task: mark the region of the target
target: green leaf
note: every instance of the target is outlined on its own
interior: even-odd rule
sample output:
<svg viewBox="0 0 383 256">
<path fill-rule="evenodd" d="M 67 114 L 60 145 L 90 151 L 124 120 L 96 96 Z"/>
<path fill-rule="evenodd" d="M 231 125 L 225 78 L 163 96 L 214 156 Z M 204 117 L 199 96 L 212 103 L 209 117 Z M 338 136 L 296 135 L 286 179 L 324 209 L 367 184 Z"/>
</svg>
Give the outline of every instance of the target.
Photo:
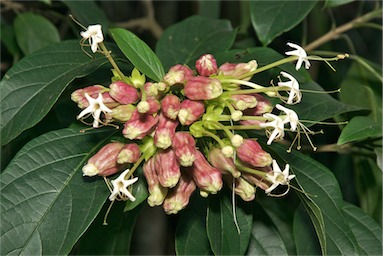
<svg viewBox="0 0 383 256">
<path fill-rule="evenodd" d="M 355 1 L 353 0 L 326 0 L 326 2 L 325 6 L 328 7 L 334 7 L 346 4 Z"/>
<path fill-rule="evenodd" d="M 231 195 L 229 192 L 221 191 L 217 196 L 209 196 L 209 204 L 207 218 L 207 232 L 211 247 L 215 255 L 241 255 L 246 252 L 249 242 L 251 232 L 252 216 L 243 206 L 240 206 L 238 201 L 235 208 L 236 214 L 233 213 L 233 203 L 231 199 Z M 239 233 L 234 221 L 237 221 L 240 233 Z"/>
<path fill-rule="evenodd" d="M 24 54 L 27 55 L 32 53 L 53 43 L 60 42 L 60 37 L 58 31 L 52 22 L 42 16 L 27 12 L 25 13 L 18 14 L 14 22 L 14 27 L 16 39 L 19 46 Z"/>
<path fill-rule="evenodd" d="M 90 25 L 98 24 L 102 25 L 103 31 L 107 31 L 109 24 L 108 19 L 102 9 L 98 6 L 94 0 L 78 0 L 74 1 L 70 0 L 60 0 L 64 3 L 69 7 L 71 13 L 77 21 L 78 20 L 84 27 L 88 27 Z M 78 29 L 77 25 L 75 29 Z"/>
<path fill-rule="evenodd" d="M 341 254 L 346 255 L 357 255 L 358 251 L 355 238 L 352 233 L 345 218 L 343 217 L 341 209 L 343 202 L 342 197 L 338 183 L 332 172 L 324 166 L 307 156 L 295 151 L 289 154 L 282 146 L 273 144 L 271 148 L 285 162 L 290 164 L 291 170 L 296 176 L 296 179 L 299 183 L 302 189 L 307 193 L 307 197 L 318 207 L 323 217 L 324 227 L 323 229 L 326 235 L 326 249 L 321 249 L 326 251 L 328 255 L 337 255 Z M 310 207 L 308 212 L 311 218 L 318 219 L 318 223 L 322 222 L 316 212 L 315 213 Z M 321 234 L 323 231 L 317 229 L 317 233 Z M 283 163 L 278 161 L 280 165 Z"/>
<path fill-rule="evenodd" d="M 32 127 L 42 119 L 46 115 L 57 100 L 68 84 L 72 82 L 75 78 L 84 77 L 109 61 L 105 57 L 99 54 L 94 55 L 95 58 L 91 58 L 82 51 L 77 41 L 66 41 L 51 46 L 41 50 L 22 59 L 7 72 L 0 83 L 0 105 L 2 119 L 1 126 L 1 144 L 5 145 L 25 130 Z"/>
<path fill-rule="evenodd" d="M 359 208 L 351 204 L 345 202 L 342 209 L 345 216 L 349 221 L 349 224 L 353 233 L 356 238 L 362 255 L 382 255 L 382 228 L 369 216 L 365 213 Z"/>
<path fill-rule="evenodd" d="M 1 175 L 1 255 L 9 254 L 40 255 L 55 255 L 68 254 L 76 241 L 85 231 L 97 215 L 109 194 L 107 187 L 102 179 L 87 179 L 83 178 L 81 169 L 87 159 L 103 144 L 107 141 L 114 132 L 114 129 L 100 129 L 82 133 L 77 129 L 63 129 L 45 134 L 31 141 L 22 148 Z"/>
<path fill-rule="evenodd" d="M 175 243 L 176 251 L 177 255 L 212 255 L 208 238 L 206 231 L 207 199 L 201 198 L 200 194 L 194 193 L 187 208 L 180 213 L 180 219 L 177 226 L 176 233 Z"/>
<path fill-rule="evenodd" d="M 158 82 L 164 77 L 164 71 L 162 65 L 160 61 L 156 55 L 145 42 L 144 42 L 131 32 L 127 30 L 119 28 L 109 29 L 112 35 L 118 46 L 124 54 L 129 60 L 139 71 L 155 81 Z"/>
<path fill-rule="evenodd" d="M 382 136 L 382 126 L 377 123 L 373 121 L 371 117 L 361 116 L 357 116 L 350 120 L 350 121 L 345 127 L 342 131 L 340 136 L 339 136 L 337 144 L 339 145 L 344 144 L 350 142 L 362 140 L 370 138 L 376 138 Z"/>
<path fill-rule="evenodd" d="M 2 19 L 0 19 L 1 25 L 0 31 L 1 33 L 1 41 L 4 45 L 8 51 L 14 58 L 18 58 L 18 57 L 21 53 L 16 41 L 15 33 L 12 25 L 8 24 Z"/>
<path fill-rule="evenodd" d="M 229 21 L 225 20 L 219 20 L 206 18 L 198 16 L 192 16 L 176 24 L 169 27 L 162 35 L 156 46 L 156 52 L 163 65 L 166 70 L 176 64 L 185 64 L 193 68 L 196 60 L 202 55 L 206 53 L 209 53 L 214 55 L 229 49 L 232 45 L 236 36 L 236 30 L 233 30 Z"/>
<path fill-rule="evenodd" d="M 315 5 L 317 1 L 292 1 L 288 0 L 280 1 L 273 1 L 255 0 L 250 2 L 250 14 L 253 27 L 259 39 L 262 43 L 265 46 L 271 43 L 273 39 L 285 32 L 293 28 L 301 22 L 305 18 Z"/>
</svg>

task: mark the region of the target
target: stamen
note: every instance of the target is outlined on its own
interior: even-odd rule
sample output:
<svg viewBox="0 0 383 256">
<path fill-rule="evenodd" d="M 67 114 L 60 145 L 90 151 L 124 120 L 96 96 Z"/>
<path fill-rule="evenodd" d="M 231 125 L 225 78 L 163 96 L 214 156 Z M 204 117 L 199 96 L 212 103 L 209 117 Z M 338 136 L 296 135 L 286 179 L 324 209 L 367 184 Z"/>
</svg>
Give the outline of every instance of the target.
<svg viewBox="0 0 383 256">
<path fill-rule="evenodd" d="M 107 218 L 113 205 L 114 201 L 115 200 L 111 201 L 111 202 L 108 208 L 106 213 L 105 214 L 103 222 L 103 225 L 108 225 L 107 222 Z"/>
</svg>

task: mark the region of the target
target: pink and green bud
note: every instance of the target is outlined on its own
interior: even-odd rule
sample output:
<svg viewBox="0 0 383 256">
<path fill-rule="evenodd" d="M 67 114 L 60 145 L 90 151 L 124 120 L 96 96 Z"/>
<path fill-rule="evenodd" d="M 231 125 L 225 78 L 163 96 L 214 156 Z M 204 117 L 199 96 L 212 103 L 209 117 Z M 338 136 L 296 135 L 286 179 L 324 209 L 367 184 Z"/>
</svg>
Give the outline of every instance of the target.
<svg viewBox="0 0 383 256">
<path fill-rule="evenodd" d="M 125 123 L 124 128 L 122 132 L 123 136 L 131 140 L 136 139 L 141 139 L 152 132 L 154 129 L 158 121 L 158 116 L 154 117 L 152 116 L 154 115 L 141 114 L 136 110 L 135 110 L 130 120 L 129 120 Z"/>
<path fill-rule="evenodd" d="M 136 108 L 134 105 L 130 104 L 126 105 L 120 105 L 115 108 L 112 109 L 111 117 L 116 120 L 123 122 L 125 122 L 129 120 L 132 116 Z"/>
<path fill-rule="evenodd" d="M 165 199 L 166 196 L 169 188 L 165 188 L 159 183 L 156 171 L 155 170 L 155 159 L 156 158 L 152 157 L 143 165 L 143 172 L 146 179 L 147 180 L 149 196 L 147 200 L 149 205 L 152 207 L 157 206 L 162 204 Z"/>
<path fill-rule="evenodd" d="M 233 99 L 233 106 L 237 109 L 242 111 L 246 109 L 253 108 L 257 106 L 257 101 L 256 97 L 249 95 L 233 95 L 232 94 L 231 99 Z"/>
<path fill-rule="evenodd" d="M 163 83 L 164 82 L 170 86 L 177 84 L 183 84 L 192 77 L 193 77 L 193 72 L 189 67 L 179 64 L 176 65 L 170 68 L 168 72 L 163 79 Z"/>
<path fill-rule="evenodd" d="M 209 54 L 203 54 L 196 62 L 196 69 L 198 73 L 202 76 L 208 77 L 213 74 L 216 74 L 218 70 L 217 64 L 215 59 L 213 55 Z"/>
<path fill-rule="evenodd" d="M 156 98 L 160 95 L 159 94 L 157 86 L 157 83 L 147 82 L 144 84 L 144 88 L 146 95 L 147 98 Z"/>
<path fill-rule="evenodd" d="M 241 197 L 244 201 L 250 201 L 254 200 L 256 191 L 256 188 L 247 181 L 241 177 L 240 177 L 235 180 L 235 190 L 234 188 L 235 193 Z"/>
<path fill-rule="evenodd" d="M 257 61 L 253 60 L 246 63 L 240 63 L 236 64 L 230 63 L 226 63 L 220 66 L 219 69 L 219 73 L 221 73 L 226 76 L 235 77 L 233 78 L 238 78 L 240 77 L 256 70 L 258 66 Z M 242 80 L 250 80 L 251 76 L 250 74 L 249 76 L 243 79 L 242 77 Z"/>
<path fill-rule="evenodd" d="M 181 124 L 184 125 L 190 125 L 196 121 L 204 114 L 205 110 L 204 104 L 200 101 L 195 101 L 185 99 L 187 100 L 182 101 L 180 110 L 178 114 L 178 118 Z"/>
<path fill-rule="evenodd" d="M 87 163 L 82 169 L 84 176 L 93 176 L 97 175 L 102 176 L 108 176 L 114 174 L 118 172 L 120 167 L 117 163 L 117 158 L 119 153 L 124 146 L 124 144 L 119 142 L 114 142 L 108 144 L 104 146 L 93 156 L 89 159 Z"/>
<path fill-rule="evenodd" d="M 220 191 L 223 185 L 222 176 L 221 172 L 216 168 L 211 166 L 208 162 L 204 156 L 200 151 L 196 150 L 196 158 L 192 166 L 187 169 L 190 173 L 197 186 L 201 191 L 201 196 L 206 196 L 210 193 L 215 194 Z"/>
<path fill-rule="evenodd" d="M 221 149 L 217 148 L 214 148 L 209 151 L 208 159 L 212 166 L 218 169 L 224 173 L 230 173 L 233 177 L 238 178 L 241 174 L 237 169 L 234 164 L 233 158 L 225 157 L 223 154 Z"/>
<path fill-rule="evenodd" d="M 175 154 L 173 150 L 172 149 L 168 149 L 166 150 L 159 150 L 156 155 L 155 158 L 155 169 L 157 173 L 158 179 L 160 184 L 164 187 L 170 188 L 175 187 L 178 182 L 181 175 L 180 168 L 180 166 L 178 162 Z"/>
<path fill-rule="evenodd" d="M 271 185 L 267 183 L 263 177 L 263 179 L 259 177 L 258 176 L 253 174 L 243 172 L 241 177 L 242 177 L 252 185 L 256 187 L 258 187 L 264 190 L 268 189 L 270 186 Z"/>
<path fill-rule="evenodd" d="M 120 164 L 129 163 L 133 163 L 137 162 L 140 157 L 141 153 L 139 146 L 135 143 L 128 143 L 130 144 L 126 144 L 119 153 L 117 159 L 117 163 Z"/>
<path fill-rule="evenodd" d="M 157 83 L 157 88 L 159 92 L 163 92 L 167 90 L 166 89 L 170 86 L 164 82 L 161 81 Z"/>
<path fill-rule="evenodd" d="M 163 114 L 167 117 L 171 119 L 177 119 L 177 117 L 181 107 L 181 103 L 179 98 L 176 96 L 171 94 L 167 94 L 161 101 L 161 110 Z"/>
<path fill-rule="evenodd" d="M 109 89 L 103 86 L 99 85 L 93 85 L 95 86 L 90 86 L 74 91 L 71 95 L 71 100 L 76 103 L 77 103 L 78 107 L 82 109 L 88 107 L 89 105 L 89 103 L 85 96 L 85 94 L 87 94 L 91 97 L 96 99 L 99 94 L 99 93 L 103 93 L 109 90 Z"/>
<path fill-rule="evenodd" d="M 272 111 L 273 107 L 269 100 L 266 99 L 266 98 L 259 94 L 253 94 L 253 95 L 257 100 L 257 105 L 253 108 L 246 109 L 244 112 L 245 115 L 254 116 L 260 116 L 264 114 L 265 113 L 269 113 Z"/>
<path fill-rule="evenodd" d="M 160 104 L 159 101 L 153 98 L 147 98 L 147 100 L 145 101 L 140 101 L 137 107 L 138 112 L 144 114 L 154 114 L 158 112 L 160 108 Z"/>
<path fill-rule="evenodd" d="M 187 206 L 189 202 L 189 200 L 193 192 L 195 191 L 196 187 L 195 182 L 187 175 L 182 175 L 176 187 L 169 192 L 164 202 L 163 207 L 166 213 L 169 214 L 176 214 Z"/>
<path fill-rule="evenodd" d="M 127 84 L 121 81 L 115 81 L 117 82 L 113 82 L 110 86 L 110 93 L 111 97 L 121 104 L 131 104 L 137 102 L 139 99 L 139 94 L 137 90 L 134 86 Z"/>
<path fill-rule="evenodd" d="M 184 87 L 185 96 L 189 99 L 192 100 L 207 100 L 214 99 L 218 97 L 222 94 L 223 90 L 222 86 L 219 80 L 218 79 L 201 76 L 197 76 L 189 79 L 186 83 Z"/>
<path fill-rule="evenodd" d="M 165 149 L 171 146 L 172 142 L 176 129 L 178 125 L 178 120 L 173 120 L 168 118 L 162 113 L 160 113 L 159 118 L 158 126 L 157 127 L 154 136 L 154 144 L 159 148 Z"/>
<path fill-rule="evenodd" d="M 172 144 L 172 148 L 173 148 L 179 162 L 181 166 L 187 167 L 192 165 L 195 159 L 196 148 L 196 144 L 195 140 L 192 135 L 191 135 L 187 132 L 176 132 L 173 138 Z"/>
<path fill-rule="evenodd" d="M 272 159 L 271 155 L 262 149 L 262 148 L 256 140 L 252 139 L 245 139 L 241 146 L 237 148 L 237 155 L 241 161 L 252 166 L 257 167 L 264 167 L 269 165 L 272 163 Z"/>
</svg>

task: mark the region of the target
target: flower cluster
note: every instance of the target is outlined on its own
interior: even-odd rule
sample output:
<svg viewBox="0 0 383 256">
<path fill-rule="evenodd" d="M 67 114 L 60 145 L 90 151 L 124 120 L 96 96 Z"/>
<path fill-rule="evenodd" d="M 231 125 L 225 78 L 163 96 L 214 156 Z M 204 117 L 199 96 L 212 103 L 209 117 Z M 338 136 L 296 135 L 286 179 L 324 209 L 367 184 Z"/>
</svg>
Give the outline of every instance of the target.
<svg viewBox="0 0 383 256">
<path fill-rule="evenodd" d="M 186 206 L 192 193 L 198 189 L 201 196 L 206 197 L 221 190 L 224 184 L 234 184 L 234 192 L 246 201 L 254 200 L 257 187 L 263 190 L 269 195 L 280 185 L 287 186 L 287 190 L 279 195 L 285 195 L 290 187 L 290 181 L 296 175 L 290 175 L 288 163 L 282 172 L 276 161 L 258 142 L 255 133 L 246 133 L 245 130 L 265 130 L 268 137 L 267 144 L 283 139 L 287 124 L 290 131 L 298 133 L 302 130 L 306 135 L 312 132 L 300 122 L 297 113 L 278 103 L 275 108 L 280 114 L 273 113 L 274 107 L 269 101 L 269 97 L 279 97 L 286 105 L 300 103 L 302 96 L 297 79 L 282 70 L 281 75 L 286 81 L 279 80 L 278 86 L 261 86 L 250 81 L 259 66 L 255 60 L 244 63 L 223 63 L 220 67 L 212 54 L 205 54 L 196 61 L 194 70 L 185 65 L 178 64 L 170 68 L 160 82 L 150 82 L 135 68 L 129 78 L 115 72 L 110 86 L 94 85 L 74 91 L 71 98 L 82 110 L 77 118 L 85 122 L 91 115 L 94 128 L 104 125 L 121 126 L 124 142 L 113 142 L 106 145 L 93 156 L 83 168 L 84 175 L 89 176 L 98 175 L 106 177 L 125 169 L 119 177 L 111 182 L 112 186 L 110 200 L 136 200 L 128 189 L 138 178 L 131 178 L 138 166 L 142 166 L 143 172 L 147 182 L 149 194 L 147 201 L 150 206 L 163 205 L 164 210 L 170 214 L 176 213 Z M 304 61 L 306 69 L 310 66 L 306 53 L 300 46 L 288 43 L 297 50 L 285 53 L 297 57 L 297 70 Z M 92 47 L 96 41 L 93 38 Z"/>
</svg>

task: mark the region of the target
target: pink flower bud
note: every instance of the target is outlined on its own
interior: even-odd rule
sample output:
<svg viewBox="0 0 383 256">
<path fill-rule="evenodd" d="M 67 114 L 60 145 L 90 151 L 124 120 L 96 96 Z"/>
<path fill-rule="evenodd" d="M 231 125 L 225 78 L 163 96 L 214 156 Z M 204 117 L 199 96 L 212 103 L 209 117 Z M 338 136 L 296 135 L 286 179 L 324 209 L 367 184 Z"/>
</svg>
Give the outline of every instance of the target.
<svg viewBox="0 0 383 256">
<path fill-rule="evenodd" d="M 243 110 L 256 107 L 257 103 L 257 101 L 256 97 L 249 95 L 233 95 L 230 97 L 234 100 L 233 104 L 235 108 L 239 110 Z"/>
<path fill-rule="evenodd" d="M 134 105 L 129 104 L 127 105 L 120 105 L 115 108 L 112 109 L 111 117 L 116 120 L 123 122 L 125 122 L 129 120 L 132 116 L 136 108 Z"/>
<path fill-rule="evenodd" d="M 195 148 L 196 143 L 193 137 L 187 132 L 176 132 L 173 138 L 172 145 L 172 147 L 175 153 L 180 164 L 181 165 L 187 167 L 192 165 L 195 159 L 196 146 Z"/>
<path fill-rule="evenodd" d="M 209 194 L 207 193 L 215 194 L 221 189 L 223 185 L 221 172 L 216 168 L 211 166 L 208 162 L 204 156 L 200 151 L 196 150 L 196 158 L 192 166 L 187 169 L 190 173 L 197 186 L 201 191 L 201 195 L 206 196 Z"/>
<path fill-rule="evenodd" d="M 240 159 L 242 161 L 245 163 L 255 167 L 264 167 L 269 165 L 272 163 L 272 159 L 271 155 L 262 149 L 262 148 L 256 140 L 252 139 L 245 139 L 240 147 L 237 148 L 237 155 Z"/>
<path fill-rule="evenodd" d="M 172 85 L 179 84 L 183 84 L 192 77 L 193 77 L 193 72 L 189 67 L 179 64 L 176 65 L 170 68 L 168 72 L 163 79 L 164 82 L 171 86 Z"/>
<path fill-rule="evenodd" d="M 108 144 L 104 146 L 93 156 L 89 159 L 87 163 L 82 169 L 84 176 L 93 176 L 97 175 L 104 176 L 108 176 L 114 174 L 118 172 L 120 167 L 117 163 L 117 157 L 119 153 L 124 146 L 124 144 L 119 142 L 114 142 Z"/>
<path fill-rule="evenodd" d="M 167 94 L 161 101 L 161 109 L 164 115 L 169 118 L 172 119 L 176 119 L 178 115 L 179 111 L 181 107 L 180 99 L 176 96 L 175 95 Z"/>
<path fill-rule="evenodd" d="M 144 84 L 144 88 L 146 95 L 147 98 L 156 98 L 159 96 L 158 87 L 157 89 L 157 85 L 156 83 L 148 82 L 147 82 Z"/>
<path fill-rule="evenodd" d="M 223 151 L 219 148 L 214 148 L 209 151 L 209 154 L 208 156 L 210 164 L 215 167 L 224 173 L 230 173 L 233 177 L 238 178 L 241 174 L 236 168 L 234 164 L 233 158 L 225 157 L 222 152 Z"/>
<path fill-rule="evenodd" d="M 193 180 L 187 175 L 182 175 L 176 187 L 170 191 L 165 200 L 163 206 L 164 209 L 167 214 L 176 214 L 187 206 L 189 202 L 189 200 L 192 194 L 196 188 L 196 186 Z"/>
<path fill-rule="evenodd" d="M 152 207 L 157 206 L 162 204 L 167 194 L 168 190 L 168 188 L 166 188 L 162 187 L 158 180 L 157 174 L 155 170 L 155 159 L 156 158 L 152 157 L 143 165 L 143 172 L 145 177 L 147 181 L 148 186 L 149 196 L 147 200 L 149 205 Z"/>
<path fill-rule="evenodd" d="M 190 125 L 196 121 L 204 114 L 205 110 L 204 104 L 202 102 L 198 101 L 189 100 L 185 100 L 181 102 L 181 107 L 179 112 L 178 115 L 179 120 L 182 125 Z"/>
<path fill-rule="evenodd" d="M 264 113 L 268 113 L 272 111 L 273 107 L 269 100 L 266 99 L 266 98 L 259 94 L 253 94 L 253 95 L 257 100 L 258 103 L 257 104 L 254 108 L 249 108 L 244 111 L 245 116 L 246 115 L 253 116 L 260 116 L 264 114 Z"/>
<path fill-rule="evenodd" d="M 126 144 L 118 154 L 117 163 L 121 164 L 128 163 L 135 163 L 140 158 L 141 152 L 139 146 L 135 143 L 129 143 L 131 144 Z"/>
<path fill-rule="evenodd" d="M 247 181 L 241 177 L 240 177 L 235 180 L 235 190 L 234 188 L 235 193 L 241 197 L 244 201 L 250 201 L 254 200 L 256 191 L 256 188 Z"/>
<path fill-rule="evenodd" d="M 207 100 L 214 99 L 218 97 L 222 94 L 223 90 L 222 86 L 219 80 L 218 79 L 200 76 L 196 76 L 189 79 L 186 83 L 184 87 L 185 96 L 189 99 L 194 100 Z"/>
<path fill-rule="evenodd" d="M 111 96 L 109 92 L 104 92 L 103 94 L 102 92 L 103 102 L 108 108 L 112 109 L 120 105 L 120 103 L 119 103 L 113 98 Z"/>
<path fill-rule="evenodd" d="M 209 54 L 203 54 L 196 62 L 196 68 L 198 72 L 201 76 L 203 76 L 207 77 L 213 74 L 216 74 L 218 69 L 216 61 L 213 55 Z"/>
<path fill-rule="evenodd" d="M 122 104 L 129 104 L 137 102 L 139 98 L 139 95 L 137 89 L 133 86 L 125 83 L 121 81 L 116 81 L 110 85 L 110 95 L 118 102 Z"/>
<path fill-rule="evenodd" d="M 175 133 L 176 128 L 178 125 L 178 121 L 176 120 L 171 120 L 161 113 L 159 116 L 159 121 L 154 136 L 154 144 L 159 148 L 165 149 L 171 146 L 172 145 L 172 141 Z"/>
<path fill-rule="evenodd" d="M 159 101 L 153 98 L 147 98 L 147 100 L 146 101 L 142 101 L 137 105 L 137 109 L 139 113 L 152 114 L 154 114 L 158 112 L 160 108 L 160 104 Z"/>
<path fill-rule="evenodd" d="M 108 91 L 109 90 L 105 87 L 100 85 L 93 85 L 95 86 L 90 86 L 74 91 L 71 95 L 71 100 L 77 103 L 78 107 L 82 109 L 88 107 L 89 105 L 89 103 L 85 96 L 86 92 L 90 97 L 95 98 L 97 98 L 98 94 L 101 93 Z"/>
<path fill-rule="evenodd" d="M 220 66 L 219 69 L 219 73 L 221 73 L 226 76 L 230 76 L 236 78 L 244 75 L 248 73 L 256 70 L 258 66 L 257 61 L 253 60 L 246 63 L 240 63 L 236 64 L 230 63 L 226 63 Z M 244 80 L 250 80 L 251 76 L 241 79 Z"/>
<path fill-rule="evenodd" d="M 256 187 L 258 187 L 264 190 L 265 190 L 269 188 L 270 184 L 267 183 L 265 179 L 263 179 L 258 176 L 253 174 L 243 172 L 241 177 L 243 178 L 251 184 Z M 258 168 L 257 168 L 258 170 L 260 169 Z"/>
<path fill-rule="evenodd" d="M 154 117 L 152 116 L 154 115 L 141 114 L 136 110 L 135 110 L 130 120 L 129 120 L 125 123 L 124 128 L 122 132 L 123 136 L 131 140 L 136 139 L 141 139 L 153 131 L 158 121 L 158 116 Z"/>
<path fill-rule="evenodd" d="M 160 184 L 164 187 L 172 188 L 173 187 L 177 184 L 181 175 L 180 168 L 179 164 L 176 158 L 176 156 L 173 150 L 169 149 L 165 150 L 159 150 L 156 155 L 155 158 L 155 168 Z"/>
</svg>

